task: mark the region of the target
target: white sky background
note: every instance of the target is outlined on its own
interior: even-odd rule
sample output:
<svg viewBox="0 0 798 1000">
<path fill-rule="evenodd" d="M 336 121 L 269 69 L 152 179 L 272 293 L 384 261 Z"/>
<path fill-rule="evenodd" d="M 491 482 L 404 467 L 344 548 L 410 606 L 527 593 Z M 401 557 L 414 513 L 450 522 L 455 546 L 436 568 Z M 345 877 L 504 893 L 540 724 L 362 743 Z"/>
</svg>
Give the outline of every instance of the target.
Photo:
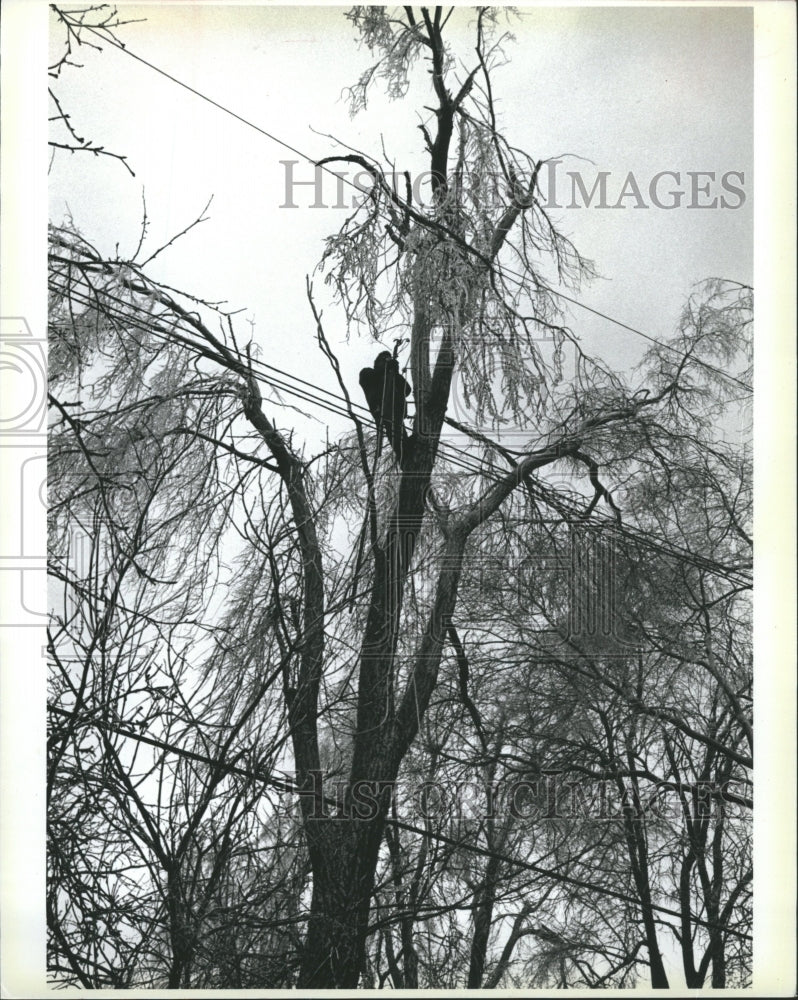
<svg viewBox="0 0 798 1000">
<path fill-rule="evenodd" d="M 539 160 L 572 153 L 558 169 L 558 201 L 566 207 L 572 198 L 566 170 L 581 170 L 589 192 L 597 170 L 608 170 L 608 203 L 615 204 L 627 174 L 633 172 L 648 205 L 648 182 L 661 170 L 681 172 L 681 186 L 666 178 L 659 189 L 666 204 L 669 186 L 687 192 L 679 209 L 635 208 L 630 196 L 621 208 L 566 208 L 552 213 L 583 255 L 594 260 L 601 277 L 580 292 L 581 301 L 659 339 L 671 334 L 692 284 L 711 275 L 753 282 L 752 210 L 753 14 L 748 8 L 666 8 L 527 8 L 507 25 L 517 39 L 505 46 L 509 62 L 493 74 L 494 91 L 507 137 Z M 299 157 L 108 44 L 100 52 L 84 48 L 73 57 L 83 68 L 66 68 L 55 89 L 79 134 L 128 159 L 136 178 L 111 158 L 56 152 L 49 179 L 51 219 L 58 222 L 69 208 L 78 227 L 104 253 L 131 256 L 139 240 L 143 188 L 150 225 L 147 244 L 151 252 L 196 218 L 212 194 L 209 219 L 154 262 L 151 275 L 174 287 L 245 311 L 236 320 L 237 333 L 247 339 L 249 318 L 264 361 L 338 391 L 315 342 L 314 324 L 305 297 L 305 278 L 321 256 L 323 238 L 338 229 L 347 212 L 335 208 L 335 181 L 328 177 L 323 190 L 327 208 L 311 208 L 315 192 L 308 186 L 294 188 L 296 209 L 285 208 L 285 160 Z M 119 29 L 118 36 L 133 52 L 315 159 L 338 150 L 315 128 L 379 158 L 382 142 L 398 168 L 416 173 L 429 167 L 417 123 L 430 101 L 429 78 L 421 63 L 407 99 L 390 102 L 376 85 L 367 110 L 351 120 L 344 91 L 372 61 L 367 49 L 358 45 L 354 28 L 339 7 L 209 6 L 120 5 L 124 19 L 147 18 Z M 617 368 L 629 368 L 647 346 L 645 340 L 573 306 L 567 320 L 588 349 Z M 318 276 L 314 286 L 353 398 L 360 402 L 356 372 L 377 353 L 373 342 L 355 337 L 346 345 L 343 312 L 330 307 Z M 721 194 L 720 177 L 729 170 L 744 173 L 745 204 L 729 209 L 691 208 L 689 171 L 715 171 L 710 198 Z M 468 70 L 474 65 L 472 11 L 463 8 L 449 22 Z M 302 159 L 293 169 L 296 180 L 313 180 L 313 167 Z M 53 30 L 50 53 L 58 51 L 63 32 Z M 345 426 L 321 411 L 336 432 Z"/>
</svg>

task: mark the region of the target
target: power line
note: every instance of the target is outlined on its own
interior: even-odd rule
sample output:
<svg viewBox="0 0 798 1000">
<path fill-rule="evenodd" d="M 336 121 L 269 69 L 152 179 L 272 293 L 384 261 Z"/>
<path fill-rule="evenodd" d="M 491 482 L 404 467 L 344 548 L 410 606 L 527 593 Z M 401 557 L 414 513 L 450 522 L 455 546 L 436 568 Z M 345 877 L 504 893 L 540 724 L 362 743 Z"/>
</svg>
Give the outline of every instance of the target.
<svg viewBox="0 0 798 1000">
<path fill-rule="evenodd" d="M 750 576 L 741 569 L 731 568 L 685 549 L 659 540 L 649 532 L 623 524 L 612 529 L 630 539 L 664 555 L 684 561 L 746 587 L 750 586 Z M 310 392 L 269 376 L 252 372 L 258 381 L 280 391 L 286 392 L 336 415 L 350 418 L 351 414 L 346 408 L 346 400 L 329 390 L 321 390 L 334 399 L 339 406 L 318 397 L 317 392 Z M 503 481 L 501 476 L 486 469 L 465 450 L 443 440 L 441 446 L 454 454 L 447 455 L 447 460 L 462 470 L 483 476 L 496 483 Z M 147 323 L 137 325 L 168 344 L 177 327 L 164 331 L 154 328 L 152 313 L 103 289 L 102 294 L 129 309 L 134 309 L 146 315 Z M 572 500 L 559 495 L 555 504 L 539 483 L 534 483 L 543 502 L 560 510 L 565 515 L 581 521 L 583 513 Z M 73 289 L 66 289 L 53 281 L 52 287 L 63 294 L 71 294 L 83 305 L 96 307 L 96 302 L 86 296 L 82 296 Z M 265 367 L 317 390 L 315 386 L 295 375 L 252 358 L 252 363 Z M 181 330 L 181 334 L 189 332 L 191 336 L 181 338 L 187 348 L 203 353 L 192 341 L 196 331 Z M 130 322 L 130 317 L 118 310 L 110 309 L 108 314 L 120 321 Z M 358 404 L 352 405 L 365 413 L 366 408 Z M 366 414 L 367 422 L 374 423 L 370 414 Z"/>
<path fill-rule="evenodd" d="M 743 571 L 728 567 L 686 550 L 660 541 L 644 530 L 622 525 L 618 530 L 627 537 L 661 553 L 690 562 L 697 566 L 731 579 L 736 575 L 747 585 L 748 579 Z M 317 387 L 296 375 L 252 358 L 252 363 L 272 370 L 310 387 L 313 391 L 298 389 L 289 383 L 261 374 L 256 376 L 257 380 L 278 390 L 287 392 L 337 415 L 349 418 L 353 415 L 345 408 L 346 400 L 329 390 L 321 390 L 335 401 L 332 405 L 329 401 L 320 399 L 317 394 Z M 137 325 L 168 344 L 179 328 L 181 342 L 189 349 L 203 356 L 203 348 L 194 341 L 195 330 L 183 331 L 178 323 L 163 331 L 154 326 L 150 311 L 118 296 L 104 288 L 101 293 L 107 298 L 144 315 L 147 321 Z M 469 452 L 443 440 L 440 445 L 459 457 L 449 455 L 447 461 L 464 470 L 481 475 L 497 483 L 501 481 L 501 477 L 477 464 Z M 581 520 L 584 512 L 571 500 L 559 493 L 555 504 L 540 484 L 535 483 L 543 502 L 560 510 L 561 514 Z M 69 290 L 52 281 L 53 288 L 63 294 L 71 294 L 82 304 L 95 307 L 96 301 L 80 294 L 74 289 Z M 123 322 L 130 322 L 130 317 L 126 314 L 108 307 L 109 316 Z M 364 407 L 358 404 L 351 405 L 364 412 L 369 423 L 374 423 Z"/>
<path fill-rule="evenodd" d="M 279 791 L 298 796 L 311 795 L 318 804 L 334 807 L 337 812 L 340 802 L 318 791 L 308 792 L 289 780 L 276 778 L 271 774 L 256 773 L 247 768 L 181 747 L 90 716 L 82 716 L 81 720 L 101 729 L 108 729 L 120 735 L 182 757 L 271 786 Z M 566 875 L 535 863 L 515 858 L 498 851 L 411 824 L 387 815 L 384 822 L 396 828 L 469 852 L 498 860 L 512 866 L 628 903 L 643 908 L 642 900 L 628 894 Z M 750 940 L 751 936 L 728 926 L 705 920 L 691 913 L 691 922 L 712 929 L 719 930 L 745 940 Z M 648 908 L 682 920 L 682 912 L 649 902 Z M 71 719 L 75 713 L 48 704 L 48 710 L 55 714 Z"/>
<path fill-rule="evenodd" d="M 679 354 L 682 354 L 678 349 L 640 330 L 612 317 L 607 314 L 573 298 L 558 290 L 552 289 L 552 293 L 565 300 L 587 311 L 643 338 L 656 345 Z M 716 367 L 701 359 L 692 358 L 693 362 L 698 364 L 702 367 L 735 383 L 748 392 L 753 392 L 753 387 L 735 376 Z"/>
<path fill-rule="evenodd" d="M 162 76 L 271 140 L 306 160 L 316 168 L 322 170 L 361 193 L 360 189 L 352 181 L 322 164 L 284 140 L 239 114 L 135 53 L 113 37 L 108 37 L 89 25 L 81 25 L 86 29 Z M 547 287 L 548 292 L 627 331 L 639 336 L 664 349 L 680 355 L 679 349 L 663 341 L 578 300 L 557 289 Z M 733 375 L 699 358 L 692 358 L 693 363 L 735 383 L 748 392 L 753 392 L 752 386 Z M 526 279 L 522 274 L 504 265 L 493 265 L 501 271 L 502 275 L 514 278 L 519 287 L 526 290 Z M 467 243 L 462 243 L 464 249 L 482 259 L 481 255 Z M 436 224 L 437 229 L 447 229 L 441 224 Z"/>
</svg>

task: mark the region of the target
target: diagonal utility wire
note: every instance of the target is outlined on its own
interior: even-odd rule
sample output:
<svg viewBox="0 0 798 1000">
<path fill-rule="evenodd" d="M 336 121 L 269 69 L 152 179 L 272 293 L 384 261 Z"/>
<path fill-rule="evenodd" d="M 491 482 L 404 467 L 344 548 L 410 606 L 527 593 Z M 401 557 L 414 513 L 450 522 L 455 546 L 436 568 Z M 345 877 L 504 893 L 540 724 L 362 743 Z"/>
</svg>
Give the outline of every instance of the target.
<svg viewBox="0 0 798 1000">
<path fill-rule="evenodd" d="M 278 391 L 286 392 L 338 416 L 350 417 L 345 400 L 332 391 L 319 388 L 296 375 L 254 359 L 253 363 L 282 375 L 281 379 L 261 373 L 255 375 L 258 381 Z M 745 570 L 727 566 L 659 539 L 648 531 L 623 524 L 613 529 L 654 551 L 689 563 L 747 587 L 751 581 Z M 502 479 L 498 474 L 485 469 L 468 451 L 449 442 L 442 441 L 441 446 L 448 450 L 447 461 L 465 471 L 480 474 L 498 483 Z M 150 312 L 103 289 L 103 295 L 130 310 L 135 310 L 143 314 L 144 321 L 135 321 L 139 328 L 168 343 L 175 330 L 163 331 L 153 326 L 153 318 Z M 561 498 L 558 502 L 564 509 L 566 514 L 580 519 L 583 513 L 574 502 Z M 69 292 L 79 303 L 96 308 L 96 302 L 72 288 Z M 130 323 L 130 314 L 109 307 L 109 316 L 120 321 Z M 192 339 L 195 335 L 195 331 L 187 331 L 192 335 L 181 339 L 188 350 L 192 348 Z M 361 404 L 352 404 L 354 408 L 362 411 L 366 420 L 373 424 L 371 416 Z M 68 290 L 57 282 L 51 282 L 52 289 L 65 295 Z M 295 386 L 287 378 L 311 387 L 307 389 Z M 318 397 L 318 391 L 324 392 L 331 400 Z M 540 499 L 552 505 L 544 494 Z"/>
<path fill-rule="evenodd" d="M 122 736 L 184 758 L 211 765 L 213 768 L 261 782 L 281 792 L 300 796 L 310 794 L 319 804 L 331 806 L 337 810 L 339 801 L 320 792 L 304 790 L 288 779 L 277 778 L 271 773 L 257 773 L 238 764 L 229 763 L 131 730 L 126 727 L 87 716 L 79 720 L 100 729 L 112 731 Z M 525 870 L 638 906 L 640 899 L 603 885 L 585 881 L 533 862 L 523 860 L 465 840 L 448 836 L 438 831 L 419 827 L 394 817 L 385 817 L 385 823 L 399 829 L 478 855 L 499 860 L 518 869 Z M 745 940 L 752 940 L 750 935 L 725 925 L 691 914 L 691 922 L 712 929 L 716 929 Z M 654 903 L 648 903 L 649 909 L 682 919 L 682 912 Z M 48 703 L 47 709 L 54 714 L 71 719 L 74 713 Z"/>
<path fill-rule="evenodd" d="M 352 181 L 322 164 L 294 146 L 183 81 L 139 55 L 114 38 L 106 35 L 90 25 L 82 25 L 82 29 L 91 31 L 102 40 L 109 43 L 140 63 L 242 123 L 302 158 L 318 169 L 323 170 L 361 193 L 360 189 Z M 547 288 L 548 292 L 606 321 L 638 336 L 664 349 L 680 354 L 677 348 L 637 328 L 625 323 L 554 288 Z M 747 391 L 752 391 L 752 387 L 741 379 L 701 359 L 693 358 L 695 363 L 736 384 Z M 527 281 L 522 274 L 503 265 L 498 265 L 502 274 L 514 280 L 523 289 Z M 478 252 L 465 243 L 464 248 L 473 255 Z"/>
</svg>

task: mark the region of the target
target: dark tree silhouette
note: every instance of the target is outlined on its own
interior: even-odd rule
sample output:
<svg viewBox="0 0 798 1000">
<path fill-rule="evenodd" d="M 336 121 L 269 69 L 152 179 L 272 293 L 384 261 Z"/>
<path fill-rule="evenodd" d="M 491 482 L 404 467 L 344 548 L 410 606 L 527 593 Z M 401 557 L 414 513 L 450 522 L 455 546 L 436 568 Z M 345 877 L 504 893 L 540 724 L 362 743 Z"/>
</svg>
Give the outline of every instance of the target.
<svg viewBox="0 0 798 1000">
<path fill-rule="evenodd" d="M 542 163 L 506 140 L 498 126 L 491 73 L 502 61 L 501 11 L 356 7 L 348 15 L 377 60 L 351 90 L 353 111 L 363 106 L 372 80 L 403 97 L 412 73 L 431 77 L 433 115 L 420 128 L 428 156 L 428 203 L 416 198 L 408 171 L 402 195 L 393 161 L 351 152 L 318 161 L 356 166 L 374 181 L 367 195 L 326 244 L 322 264 L 351 330 L 376 340 L 406 332 L 414 407 L 411 435 L 403 425 L 409 388 L 388 351 L 359 375 L 371 412 L 400 462 L 397 471 L 369 461 L 363 430 L 308 289 L 319 343 L 337 377 L 353 433 L 307 457 L 268 366 L 237 344 L 232 317 L 193 295 L 177 296 L 147 276 L 140 262 L 102 255 L 73 230 L 52 229 L 50 240 L 50 571 L 59 604 L 51 620 L 50 865 L 48 908 L 52 972 L 61 986 L 352 989 L 391 977 L 398 989 L 627 983 L 647 970 L 653 988 L 667 987 L 666 934 L 680 943 L 688 985 L 748 980 L 750 851 L 746 827 L 729 814 L 730 795 L 748 809 L 750 721 L 748 461 L 715 432 L 746 423 L 751 289 L 712 283 L 690 307 L 673 341 L 653 344 L 634 383 L 585 352 L 560 311 L 561 285 L 575 292 L 594 269 L 556 228 L 536 184 Z M 615 651 L 614 638 L 570 628 L 572 604 L 589 599 L 593 578 L 570 587 L 586 560 L 560 559 L 573 529 L 614 531 L 626 605 L 610 605 L 638 636 L 631 653 Z M 549 772 L 611 789 L 627 811 L 545 818 L 514 808 L 519 787 L 536 806 L 535 781 Z M 405 821 L 430 781 L 465 787 L 505 790 L 503 811 L 452 797 L 450 819 L 424 813 L 424 827 Z M 643 804 L 662 790 L 679 794 L 679 826 Z M 458 17 L 476 31 L 469 73 L 443 36 L 464 39 Z M 692 805 L 691 789 L 708 785 L 725 810 L 715 820 Z M 361 523 L 362 557 L 343 546 Z M 575 372 L 567 377 L 561 354 L 572 346 Z"/>
</svg>

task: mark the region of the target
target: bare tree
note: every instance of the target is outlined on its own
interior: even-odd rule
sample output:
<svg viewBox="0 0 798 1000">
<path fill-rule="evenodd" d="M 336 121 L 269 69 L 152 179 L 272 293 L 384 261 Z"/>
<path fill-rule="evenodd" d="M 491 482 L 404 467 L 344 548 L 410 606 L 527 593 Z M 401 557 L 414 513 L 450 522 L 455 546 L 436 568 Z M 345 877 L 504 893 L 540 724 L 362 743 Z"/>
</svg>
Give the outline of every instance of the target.
<svg viewBox="0 0 798 1000">
<path fill-rule="evenodd" d="M 718 665 L 721 648 L 741 649 L 716 621 L 716 579 L 738 581 L 747 564 L 730 540 L 748 537 L 738 494 L 729 488 L 731 466 L 705 445 L 732 393 L 716 363 L 733 363 L 748 335 L 718 284 L 674 343 L 653 349 L 642 383 L 634 386 L 583 353 L 557 308 L 560 284 L 575 286 L 593 270 L 550 220 L 537 188 L 542 161 L 515 148 L 499 130 L 492 81 L 503 49 L 497 8 L 474 14 L 475 54 L 461 73 L 444 37 L 455 10 L 354 8 L 349 15 L 376 59 L 350 94 L 356 111 L 377 79 L 401 98 L 419 61 L 429 69 L 434 116 L 420 127 L 431 178 L 426 205 L 392 164 L 352 150 L 324 161 L 355 164 L 373 180 L 368 196 L 327 244 L 322 262 L 348 324 L 379 340 L 406 339 L 414 413 L 399 465 L 370 435 L 343 377 L 309 286 L 316 340 L 340 382 L 337 406 L 354 431 L 309 458 L 285 424 L 291 412 L 250 345 L 239 345 L 231 317 L 153 282 L 137 259 L 107 259 L 71 229 L 51 232 L 53 472 L 51 565 L 59 609 L 53 614 L 51 931 L 56 974 L 82 985 L 259 985 L 355 988 L 360 982 L 479 986 L 512 980 L 586 984 L 625 983 L 644 962 L 656 987 L 665 983 L 657 929 L 662 885 L 650 862 L 649 837 L 632 813 L 599 845 L 615 866 L 599 877 L 584 868 L 590 831 L 552 826 L 549 839 L 507 815 L 448 831 L 442 823 L 407 824 L 397 810 L 397 784 L 464 769 L 488 785 L 562 768 L 594 769 L 640 794 L 637 758 L 657 747 L 657 781 L 737 780 L 737 734 L 748 718 L 743 675 L 730 682 Z M 616 531 L 627 545 L 687 568 L 677 587 L 704 587 L 693 621 L 704 644 L 689 663 L 713 678 L 724 708 L 703 699 L 692 714 L 661 707 L 666 667 L 648 673 L 656 644 L 634 671 L 609 639 L 568 627 L 588 578 L 563 589 L 544 565 L 587 524 Z M 722 932 L 744 890 L 745 876 L 707 867 L 711 851 L 724 851 L 726 820 L 713 835 L 684 799 L 690 838 L 661 854 L 685 870 L 681 933 L 694 935 L 696 891 L 710 940 L 697 965 L 720 982 L 726 953 Z M 687 605 L 681 592 L 667 603 L 645 574 L 620 638 L 638 643 L 652 635 L 669 661 L 684 662 L 674 621 Z M 597 898 L 613 898 L 623 926 L 614 938 L 600 923 Z M 699 523 L 695 498 L 718 482 L 713 519 Z M 265 846 L 253 831 L 266 816 L 283 824 Z M 297 795 L 297 814 L 268 799 L 266 789 Z M 89 537 L 89 560 L 75 569 L 76 530 Z M 134 934 L 113 902 L 121 895 L 136 914 Z M 475 648 L 473 628 L 486 615 L 490 640 Z M 506 586 L 513 574 L 524 581 L 525 605 Z M 109 852 L 131 859 L 123 884 Z M 526 712 L 538 722 L 532 740 L 522 738 Z M 87 801 L 101 820 L 81 826 Z M 90 931 L 100 901 L 109 920 Z M 578 721 L 562 745 L 566 712 Z"/>
<path fill-rule="evenodd" d="M 105 156 L 118 160 L 133 177 L 134 173 L 125 156 L 108 150 L 78 133 L 71 114 L 65 110 L 56 91 L 56 85 L 68 67 L 79 68 L 82 64 L 75 61 L 81 48 L 101 50 L 103 41 L 118 44 L 117 30 L 127 24 L 133 23 L 133 19 L 121 20 L 115 7 L 103 4 L 94 4 L 80 9 L 67 11 L 51 5 L 59 26 L 63 32 L 63 44 L 56 60 L 49 68 L 49 76 L 53 82 L 48 88 L 52 112 L 49 119 L 53 133 L 49 141 L 53 158 L 59 150 L 73 154 L 79 152 L 88 152 L 96 157 Z"/>
</svg>

